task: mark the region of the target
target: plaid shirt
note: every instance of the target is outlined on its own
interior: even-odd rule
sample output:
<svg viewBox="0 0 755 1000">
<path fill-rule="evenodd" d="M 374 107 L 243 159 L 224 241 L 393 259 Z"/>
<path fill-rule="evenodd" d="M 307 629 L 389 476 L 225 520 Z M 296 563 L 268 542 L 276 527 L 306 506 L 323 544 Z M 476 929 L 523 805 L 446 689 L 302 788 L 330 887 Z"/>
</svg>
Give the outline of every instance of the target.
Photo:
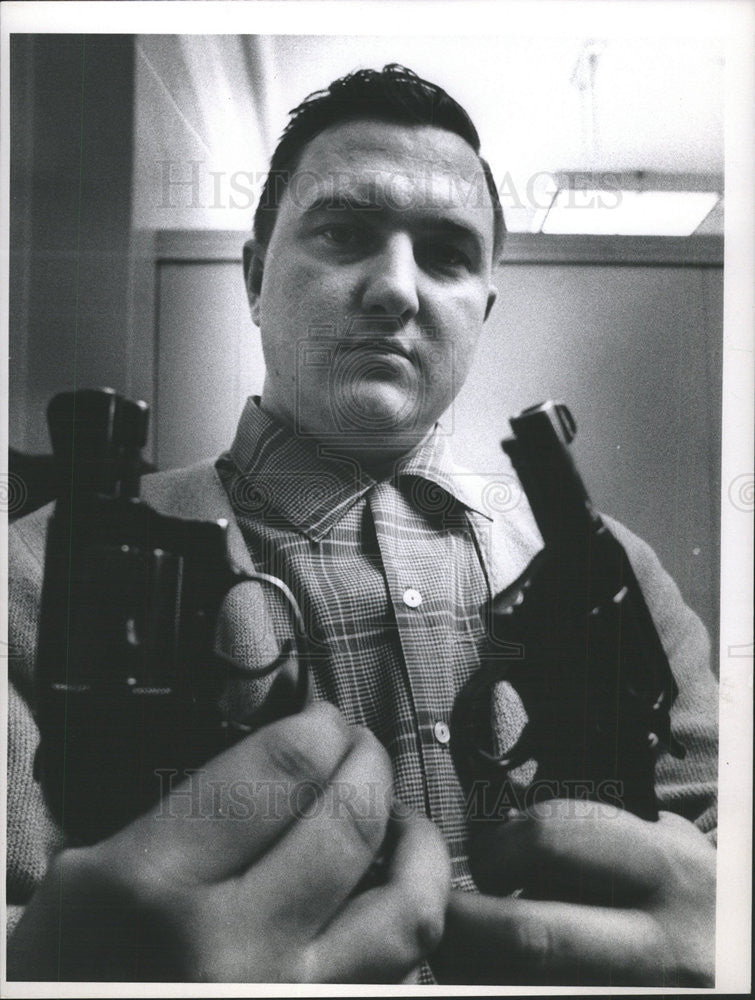
<svg viewBox="0 0 755 1000">
<path fill-rule="evenodd" d="M 393 763 L 395 795 L 431 818 L 443 832 L 451 855 L 454 887 L 474 889 L 468 865 L 464 796 L 451 759 L 449 722 L 455 695 L 478 665 L 486 637 L 481 611 L 490 595 L 491 586 L 482 553 L 491 516 L 470 498 L 462 477 L 455 476 L 442 434 L 433 433 L 399 462 L 391 479 L 377 482 L 354 463 L 325 456 L 317 443 L 297 436 L 268 417 L 252 399 L 247 402 L 232 449 L 216 464 L 256 568 L 284 579 L 296 596 L 318 653 L 313 660 L 314 696 L 333 702 L 351 723 L 370 727 L 387 750 Z"/>
</svg>

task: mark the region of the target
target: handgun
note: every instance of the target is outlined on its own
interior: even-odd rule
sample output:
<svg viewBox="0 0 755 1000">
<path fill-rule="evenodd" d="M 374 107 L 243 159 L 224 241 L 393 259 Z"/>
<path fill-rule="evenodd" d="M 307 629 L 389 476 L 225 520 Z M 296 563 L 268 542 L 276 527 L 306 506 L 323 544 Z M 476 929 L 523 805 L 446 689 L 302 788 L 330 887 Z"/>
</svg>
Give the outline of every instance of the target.
<svg viewBox="0 0 755 1000">
<path fill-rule="evenodd" d="M 657 756 L 663 750 L 681 758 L 685 751 L 671 731 L 669 710 L 678 692 L 664 648 L 625 549 L 592 505 L 569 448 L 577 428 L 566 405 L 550 401 L 529 408 L 510 420 L 512 436 L 502 442 L 524 490 L 545 545 L 521 576 L 493 598 L 485 614 L 489 643 L 481 666 L 457 695 L 451 721 L 451 748 L 456 770 L 465 793 L 469 819 L 502 819 L 510 810 L 523 811 L 529 804 L 553 798 L 583 798 L 623 807 L 645 820 L 658 819 L 653 773 Z M 512 746 L 498 746 L 492 709 L 495 687 L 505 681 L 515 693 L 526 719 Z"/>
<path fill-rule="evenodd" d="M 304 627 L 297 603 L 284 581 L 264 573 L 244 573 L 228 558 L 227 522 L 180 519 L 159 513 L 139 498 L 141 451 L 147 439 L 149 410 L 146 403 L 129 400 L 110 390 L 85 389 L 56 395 L 47 408 L 59 490 L 48 528 L 39 627 L 36 672 L 36 715 L 41 737 L 34 768 L 49 809 L 62 828 L 66 844 L 92 844 L 115 832 L 154 804 L 166 788 L 165 774 L 183 777 L 247 733 L 275 719 L 300 710 L 311 698 Z M 271 589 L 290 607 L 293 629 L 271 661 L 253 670 L 215 649 L 215 628 L 223 599 L 235 585 L 249 580 Z M 272 678 L 260 710 L 241 721 L 230 717 L 220 694 L 231 676 L 245 681 Z"/>
</svg>

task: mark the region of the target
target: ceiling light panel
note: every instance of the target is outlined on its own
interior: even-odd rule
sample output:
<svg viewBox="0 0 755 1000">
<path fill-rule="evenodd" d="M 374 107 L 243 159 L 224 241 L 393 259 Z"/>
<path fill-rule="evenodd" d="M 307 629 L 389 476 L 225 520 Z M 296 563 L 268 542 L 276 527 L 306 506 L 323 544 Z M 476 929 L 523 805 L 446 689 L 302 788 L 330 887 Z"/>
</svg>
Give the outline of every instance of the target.
<svg viewBox="0 0 755 1000">
<path fill-rule="evenodd" d="M 692 235 L 718 203 L 720 196 L 717 192 L 703 191 L 645 191 L 567 188 L 558 190 L 539 230 L 546 234 L 656 236 L 680 237 Z"/>
</svg>

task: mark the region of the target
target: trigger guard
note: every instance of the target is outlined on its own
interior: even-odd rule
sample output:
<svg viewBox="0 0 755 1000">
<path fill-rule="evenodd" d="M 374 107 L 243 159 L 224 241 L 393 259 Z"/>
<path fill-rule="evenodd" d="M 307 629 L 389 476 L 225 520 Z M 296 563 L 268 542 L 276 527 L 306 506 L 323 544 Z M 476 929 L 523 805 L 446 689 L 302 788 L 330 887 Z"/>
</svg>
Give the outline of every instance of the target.
<svg viewBox="0 0 755 1000">
<path fill-rule="evenodd" d="M 230 656 L 218 650 L 214 650 L 213 655 L 216 662 L 226 672 L 232 676 L 251 680 L 264 678 L 280 668 L 290 657 L 294 649 L 294 642 L 290 639 L 286 639 L 277 657 L 270 663 L 261 668 L 253 669 L 244 666 Z"/>
<path fill-rule="evenodd" d="M 281 593 L 287 602 L 295 618 L 297 630 L 301 636 L 305 636 L 305 626 L 304 619 L 296 599 L 287 584 L 281 579 L 270 574 L 259 572 L 248 573 L 243 571 L 237 571 L 237 579 L 235 584 L 229 588 L 224 597 L 226 598 L 236 586 L 248 582 L 267 583 Z"/>
<path fill-rule="evenodd" d="M 216 648 L 213 652 L 215 664 L 233 678 L 249 681 L 265 678 L 278 672 L 287 675 L 286 679 L 291 691 L 291 701 L 284 714 L 295 714 L 307 707 L 313 700 L 312 680 L 306 638 L 306 627 L 299 605 L 287 584 L 279 578 L 262 572 L 248 573 L 235 568 L 235 583 L 225 592 L 224 601 L 236 587 L 246 583 L 265 583 L 277 590 L 284 600 L 294 621 L 294 636 L 284 640 L 276 657 L 269 663 L 256 669 L 240 663 L 231 656 Z M 249 726 L 236 720 L 227 719 L 226 723 L 241 733 L 254 731 L 259 727 L 255 722 Z M 277 716 L 268 718 L 262 705 L 259 712 L 266 722 L 274 721 Z M 292 660 L 295 664 L 293 674 L 291 668 Z M 274 688 L 278 681 L 273 681 Z"/>
</svg>

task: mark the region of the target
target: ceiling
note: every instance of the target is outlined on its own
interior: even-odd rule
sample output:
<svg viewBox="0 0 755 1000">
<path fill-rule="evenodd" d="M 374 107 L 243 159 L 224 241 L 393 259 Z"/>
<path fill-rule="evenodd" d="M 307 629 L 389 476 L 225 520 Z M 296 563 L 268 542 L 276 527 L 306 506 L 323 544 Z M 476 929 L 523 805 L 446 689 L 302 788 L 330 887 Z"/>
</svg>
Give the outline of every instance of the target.
<svg viewBox="0 0 755 1000">
<path fill-rule="evenodd" d="M 181 177 L 181 163 L 200 161 L 215 172 L 214 209 L 209 212 L 210 194 L 198 205 L 177 206 L 169 224 L 175 228 L 249 228 L 253 198 L 230 197 L 230 176 L 244 171 L 257 178 L 263 173 L 289 110 L 311 91 L 356 68 L 400 62 L 443 86 L 468 109 L 477 126 L 500 192 L 508 227 L 514 231 L 530 231 L 544 190 L 557 172 L 585 172 L 592 176 L 637 171 L 668 177 L 690 174 L 696 183 L 722 190 L 724 159 L 724 43 L 716 38 L 562 34 L 557 37 L 492 33 L 487 36 L 230 35 L 138 36 L 137 85 L 136 222 L 153 227 L 166 221 L 155 218 L 156 164 L 170 157 Z M 707 222 L 707 231 L 720 231 L 721 211 Z"/>
</svg>

